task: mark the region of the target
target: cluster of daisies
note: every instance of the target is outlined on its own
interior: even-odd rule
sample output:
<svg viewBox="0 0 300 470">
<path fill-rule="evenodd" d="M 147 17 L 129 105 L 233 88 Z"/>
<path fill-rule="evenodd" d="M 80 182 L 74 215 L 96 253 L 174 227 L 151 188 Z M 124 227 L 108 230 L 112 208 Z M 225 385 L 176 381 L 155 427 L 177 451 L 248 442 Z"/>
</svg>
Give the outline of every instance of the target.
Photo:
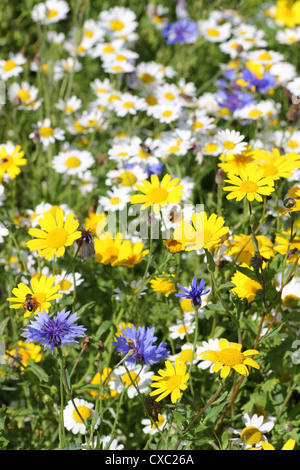
<svg viewBox="0 0 300 470">
<path fill-rule="evenodd" d="M 77 12 L 78 24 L 69 31 L 61 28 L 73 13 L 66 0 L 47 0 L 32 6 L 31 22 L 43 36 L 44 53 L 28 59 L 25 52 L 15 51 L 0 60 L 0 79 L 6 86 L 9 107 L 21 118 L 7 134 L 10 139 L 0 144 L 0 207 L 5 207 L 0 222 L 0 244 L 14 236 L 9 257 L 0 255 L 4 269 L 20 279 L 6 297 L 11 310 L 25 318 L 20 340 L 8 348 L 6 358 L 10 366 L 19 365 L 22 372 L 31 361 L 41 363 L 46 349 L 53 357 L 65 347 L 75 347 L 91 333 L 84 317 L 59 305 L 69 296 L 76 299 L 76 290 L 89 285 L 89 278 L 69 265 L 78 258 L 92 265 L 92 276 L 101 276 L 107 266 L 112 280 L 119 266 L 130 273 L 126 281 L 114 282 L 113 299 L 117 306 L 130 298 L 132 305 L 148 297 L 168 308 L 167 338 L 159 343 L 161 328 L 136 325 L 136 318 L 124 323 L 119 317 L 114 338 L 109 347 L 120 360 L 87 377 L 88 393 L 96 401 L 114 400 L 126 393 L 130 400 L 144 393 L 151 405 L 140 423 L 144 433 L 153 435 L 172 428 L 171 411 L 165 407 L 166 400 L 176 405 L 183 398 L 196 368 L 199 375 L 207 370 L 225 380 L 233 372 L 245 378 L 261 365 L 252 357 L 259 355 L 256 345 L 287 312 L 295 312 L 300 300 L 300 281 L 298 251 L 300 247 L 300 132 L 296 124 L 300 99 L 300 80 L 296 66 L 286 60 L 284 53 L 269 48 L 267 33 L 232 10 L 212 10 L 205 19 L 191 20 L 186 3 L 177 1 L 176 22 L 170 20 L 171 12 L 166 6 L 148 4 L 145 10 L 147 24 L 168 49 L 176 43 L 192 45 L 199 41 L 216 48 L 224 56 L 217 77 L 213 77 L 211 91 L 200 91 L 194 79 L 179 76 L 175 67 L 153 60 L 144 61 L 139 45 L 141 31 L 137 14 L 128 7 L 114 6 L 91 18 Z M 254 321 L 256 302 L 263 301 L 270 311 L 263 318 L 257 339 L 247 350 L 243 344 L 215 333 L 215 324 L 208 339 L 198 334 L 198 321 L 207 322 L 216 302 L 216 286 L 206 267 L 213 265 L 219 268 L 227 265 L 234 268 L 227 274 L 228 300 L 250 309 Z M 300 2 L 279 1 L 260 12 L 261 18 L 273 32 L 274 41 L 280 51 L 300 41 Z M 93 402 L 76 397 L 69 400 L 63 411 L 64 427 L 75 434 L 87 435 L 102 424 Z M 244 414 L 245 428 L 230 428 L 233 443 L 248 448 L 272 449 L 265 435 L 273 429 L 275 418 Z M 14 196 L 17 182 L 40 170 L 45 174 L 40 197 L 32 206 L 5 211 L 7 200 Z M 113 433 L 88 441 L 89 447 L 120 449 L 126 448 L 126 439 L 113 423 L 117 419 L 115 410 L 109 406 L 110 418 L 105 422 Z M 275 298 L 280 298 L 280 309 L 266 298 L 266 275 L 271 263 L 278 258 L 293 267 L 287 280 L 278 274 L 272 279 Z M 206 200 L 196 178 L 208 168 L 213 168 L 218 203 L 204 207 Z M 97 65 L 86 90 L 79 87 L 89 73 L 87 64 Z M 282 103 L 274 98 L 283 91 L 289 108 L 283 123 Z M 17 245 L 18 231 L 26 231 L 27 240 Z M 196 266 L 188 277 L 184 264 L 186 260 Z M 205 264 L 200 273 L 197 263 L 202 255 Z M 287 440 L 285 448 L 294 448 L 295 440 Z M 261 216 L 258 227 L 254 217 L 256 209 Z M 188 280 L 186 287 L 179 284 L 181 275 Z M 50 203 L 47 198 L 49 187 L 54 189 Z M 238 225 L 229 215 L 238 213 Z M 206 289 L 204 277 L 212 284 Z M 72 193 L 77 195 L 75 210 Z M 296 333 L 297 325 L 288 325 Z M 139 273 L 133 281 L 131 273 Z"/>
</svg>

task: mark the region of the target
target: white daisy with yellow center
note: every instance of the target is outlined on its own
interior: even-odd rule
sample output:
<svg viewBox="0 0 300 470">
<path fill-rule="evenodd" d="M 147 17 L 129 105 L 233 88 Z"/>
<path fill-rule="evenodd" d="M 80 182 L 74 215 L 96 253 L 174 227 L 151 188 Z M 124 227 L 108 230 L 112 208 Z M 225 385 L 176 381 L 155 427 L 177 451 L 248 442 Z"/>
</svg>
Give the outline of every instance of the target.
<svg viewBox="0 0 300 470">
<path fill-rule="evenodd" d="M 77 97 L 77 96 L 74 95 L 69 98 L 66 101 L 61 98 L 60 97 L 58 101 L 55 105 L 55 107 L 63 112 L 64 114 L 69 115 L 77 111 L 81 108 L 82 104 L 82 100 Z"/>
<path fill-rule="evenodd" d="M 17 105 L 19 109 L 28 109 L 28 105 L 36 100 L 38 96 L 38 89 L 34 86 L 30 85 L 28 82 L 22 81 L 21 84 L 15 82 L 9 87 L 8 91 L 8 95 L 10 100 L 13 104 Z"/>
<path fill-rule="evenodd" d="M 186 315 L 184 315 L 183 322 L 181 319 L 177 319 L 175 324 L 171 325 L 169 328 L 170 333 L 169 335 L 172 339 L 176 339 L 178 338 L 182 340 L 187 339 L 188 335 L 192 334 L 194 332 L 195 328 L 195 324 L 194 320 L 190 318 Z"/>
<path fill-rule="evenodd" d="M 146 106 L 144 99 L 130 93 L 123 93 L 119 100 L 115 100 L 112 106 L 114 111 L 118 117 L 123 117 L 128 114 L 135 115 L 139 111 L 144 110 Z"/>
<path fill-rule="evenodd" d="M 108 186 L 123 188 L 121 187 L 132 189 L 135 184 L 139 184 L 148 177 L 148 173 L 139 165 L 135 165 L 129 168 L 121 166 L 120 169 L 107 171 L 105 183 Z"/>
<path fill-rule="evenodd" d="M 58 291 L 59 293 L 64 294 L 64 295 L 69 294 L 74 291 L 74 287 L 78 287 L 84 280 L 81 275 L 82 274 L 75 272 L 73 276 L 73 272 L 69 273 L 68 274 L 66 270 L 61 270 L 63 271 L 59 274 L 55 275 L 55 283 L 56 285 L 60 285 L 60 289 Z"/>
<path fill-rule="evenodd" d="M 156 119 L 162 123 L 170 123 L 178 120 L 181 115 L 181 106 L 178 102 L 174 103 L 175 102 L 160 101 L 156 106 L 148 107 L 146 111 L 148 115 Z"/>
<path fill-rule="evenodd" d="M 234 155 L 239 154 L 247 148 L 248 144 L 246 141 L 244 141 L 245 136 L 238 131 L 226 129 L 224 130 L 220 130 L 216 135 L 216 139 L 218 142 L 222 151 L 226 154 L 230 153 Z"/>
<path fill-rule="evenodd" d="M 137 388 L 141 394 L 145 393 L 149 391 L 152 380 L 153 372 L 149 367 L 144 365 L 137 364 L 135 365 L 128 365 L 126 369 L 123 365 L 117 367 L 111 375 L 112 379 L 108 383 L 109 387 L 120 394 L 125 387 L 128 398 L 132 398 L 138 395 Z"/>
<path fill-rule="evenodd" d="M 100 212 L 106 212 L 104 211 L 113 212 L 120 211 L 125 209 L 130 200 L 129 197 L 129 193 L 132 188 L 124 187 L 122 188 L 113 188 L 113 190 L 107 190 L 107 196 L 103 196 L 99 198 Z"/>
<path fill-rule="evenodd" d="M 49 145 L 54 143 L 57 140 L 63 141 L 65 137 L 64 130 L 54 127 L 53 126 L 50 118 L 47 118 L 42 121 L 38 121 L 35 131 L 28 136 L 33 139 L 38 137 L 43 146 L 44 149 L 47 149 Z"/>
<path fill-rule="evenodd" d="M 230 37 L 231 31 L 231 25 L 229 22 L 225 22 L 222 24 L 218 24 L 214 19 L 209 19 L 207 20 L 202 20 L 198 22 L 198 26 L 200 35 L 210 42 L 216 42 L 220 43 L 226 41 Z"/>
<path fill-rule="evenodd" d="M 76 176 L 81 178 L 83 174 L 86 170 L 90 169 L 95 162 L 93 155 L 87 150 L 82 150 L 71 148 L 66 151 L 62 151 L 57 155 L 53 157 L 52 165 L 54 170 L 58 173 L 69 176 Z"/>
<path fill-rule="evenodd" d="M 158 414 L 158 418 L 155 422 L 155 424 L 148 418 L 142 419 L 141 423 L 143 426 L 142 430 L 144 434 L 154 435 L 160 431 L 166 428 L 168 423 L 166 412 L 162 412 L 164 413 Z"/>
<path fill-rule="evenodd" d="M 262 448 L 261 441 L 268 442 L 267 437 L 264 435 L 269 432 L 273 429 L 274 425 L 275 418 L 271 417 L 267 417 L 266 422 L 263 415 L 258 416 L 256 413 L 252 416 L 245 412 L 244 417 L 245 428 L 241 429 L 235 429 L 231 427 L 228 429 L 234 434 L 239 434 L 239 438 L 232 438 L 230 439 L 233 444 L 237 444 L 244 447 L 245 449 L 256 448 Z"/>
<path fill-rule="evenodd" d="M 41 2 L 35 5 L 32 10 L 31 15 L 33 21 L 38 22 L 46 25 L 56 23 L 66 18 L 68 13 L 70 9 L 68 3 L 64 0 L 46 0 L 45 2 Z"/>
<path fill-rule="evenodd" d="M 23 54 L 22 53 L 18 53 L 16 54 L 10 53 L 8 58 L 3 60 L 0 60 L 0 79 L 4 81 L 8 80 L 9 78 L 18 76 L 23 70 L 23 66 L 26 62 L 26 60 Z"/>
<path fill-rule="evenodd" d="M 73 434 L 80 434 L 85 435 L 91 429 L 92 421 L 94 417 L 94 404 L 87 401 L 83 399 L 74 398 L 72 402 L 70 399 L 67 405 L 64 409 L 63 412 L 64 427 L 69 431 L 72 431 Z M 97 429 L 100 423 L 100 418 L 97 418 L 95 424 L 95 429 Z"/>
<path fill-rule="evenodd" d="M 126 37 L 135 31 L 138 24 L 136 20 L 136 16 L 135 12 L 128 8 L 116 6 L 111 8 L 107 10 L 102 11 L 99 15 L 99 25 L 100 29 L 103 29 L 106 35 L 111 38 L 121 38 Z"/>
</svg>

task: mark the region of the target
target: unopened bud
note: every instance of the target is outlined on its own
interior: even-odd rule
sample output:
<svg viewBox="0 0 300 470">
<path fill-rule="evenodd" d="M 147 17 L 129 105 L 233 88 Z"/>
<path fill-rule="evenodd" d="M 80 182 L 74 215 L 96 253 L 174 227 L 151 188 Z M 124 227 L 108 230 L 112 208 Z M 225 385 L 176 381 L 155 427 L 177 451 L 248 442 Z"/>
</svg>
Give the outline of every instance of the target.
<svg viewBox="0 0 300 470">
<path fill-rule="evenodd" d="M 215 180 L 217 184 L 218 185 L 222 185 L 224 181 L 225 177 L 223 172 L 222 169 L 219 169 L 217 172 L 215 179 Z"/>
</svg>

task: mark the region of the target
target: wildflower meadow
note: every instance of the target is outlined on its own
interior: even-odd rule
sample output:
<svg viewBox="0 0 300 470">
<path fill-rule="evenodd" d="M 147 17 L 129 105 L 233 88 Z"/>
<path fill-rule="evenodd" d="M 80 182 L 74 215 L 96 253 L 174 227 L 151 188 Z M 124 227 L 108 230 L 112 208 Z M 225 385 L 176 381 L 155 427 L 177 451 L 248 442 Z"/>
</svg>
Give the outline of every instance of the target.
<svg viewBox="0 0 300 470">
<path fill-rule="evenodd" d="M 184 459 L 174 463 L 195 464 L 198 450 L 298 450 L 300 444 L 300 1 L 216 0 L 119 0 L 0 0 L 0 450 L 101 450 L 110 463 L 124 463 L 121 456 L 137 450 L 155 456 L 162 451 Z"/>
</svg>

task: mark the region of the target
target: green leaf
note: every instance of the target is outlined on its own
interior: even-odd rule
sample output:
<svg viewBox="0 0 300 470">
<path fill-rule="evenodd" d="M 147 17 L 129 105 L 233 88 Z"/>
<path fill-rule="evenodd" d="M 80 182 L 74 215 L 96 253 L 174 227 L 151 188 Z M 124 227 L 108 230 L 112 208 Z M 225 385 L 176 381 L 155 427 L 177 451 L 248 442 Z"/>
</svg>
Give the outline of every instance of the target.
<svg viewBox="0 0 300 470">
<path fill-rule="evenodd" d="M 3 332 L 3 330 L 6 328 L 8 321 L 9 323 L 10 317 L 8 317 L 4 319 L 0 322 L 0 337 L 2 336 Z"/>
<path fill-rule="evenodd" d="M 97 330 L 94 336 L 95 339 L 98 340 L 99 340 L 102 335 L 109 329 L 114 326 L 113 322 L 109 320 L 105 320 L 105 321 L 101 323 L 101 324 Z"/>
<path fill-rule="evenodd" d="M 47 382 L 49 379 L 49 375 L 45 372 L 43 368 L 42 368 L 36 364 L 31 364 L 26 367 L 25 370 L 26 373 L 31 372 L 37 376 L 40 381 L 42 381 Z"/>
</svg>

